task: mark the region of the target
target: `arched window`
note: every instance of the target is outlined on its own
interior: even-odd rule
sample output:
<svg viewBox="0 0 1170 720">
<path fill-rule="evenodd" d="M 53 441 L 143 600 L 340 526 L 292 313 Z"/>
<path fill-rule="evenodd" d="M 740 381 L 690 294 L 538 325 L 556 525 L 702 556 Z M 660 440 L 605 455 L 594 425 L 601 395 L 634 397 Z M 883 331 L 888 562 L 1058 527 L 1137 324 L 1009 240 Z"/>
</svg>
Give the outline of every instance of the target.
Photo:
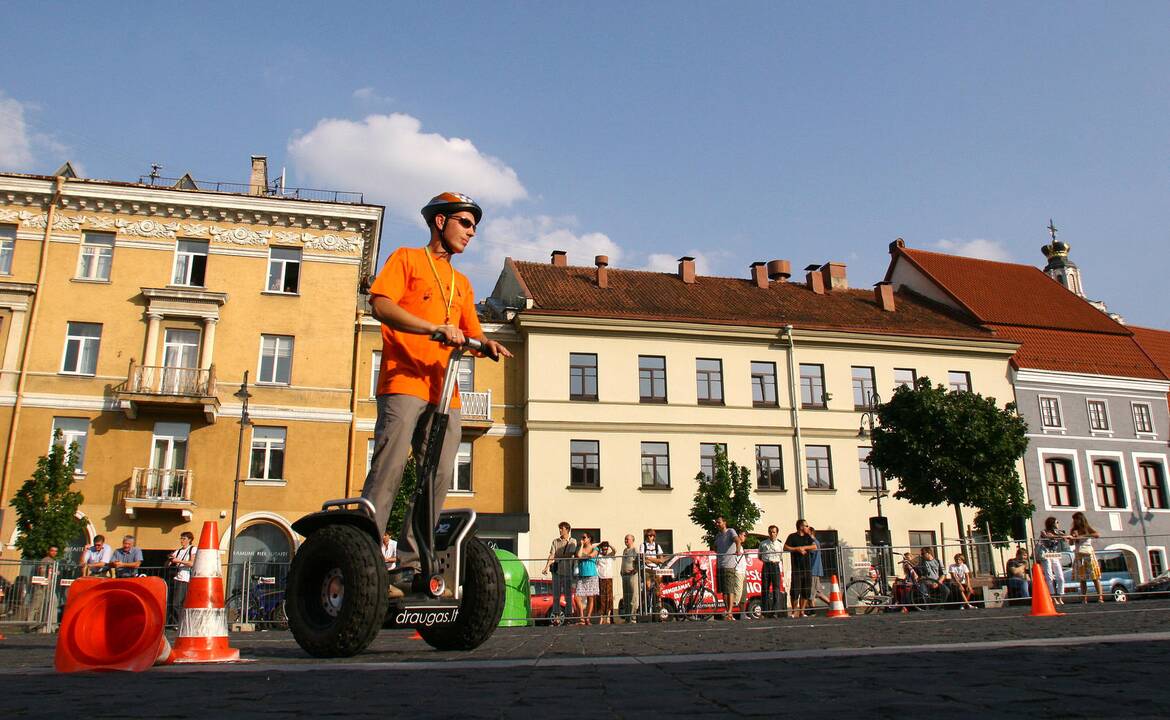
<svg viewBox="0 0 1170 720">
<path fill-rule="evenodd" d="M 1072 464 L 1067 458 L 1048 458 L 1044 461 L 1047 495 L 1050 506 L 1055 507 L 1074 507 L 1080 504 L 1076 486 L 1074 482 L 1074 473 Z"/>
<path fill-rule="evenodd" d="M 1101 508 L 1122 508 L 1126 506 L 1125 490 L 1122 484 L 1120 467 L 1117 462 L 1110 460 L 1098 460 L 1093 463 L 1094 483 L 1097 502 Z"/>
<path fill-rule="evenodd" d="M 1167 509 L 1170 505 L 1168 501 L 1166 483 L 1162 465 L 1160 463 L 1147 461 L 1139 463 L 1139 483 L 1146 509 Z"/>
</svg>

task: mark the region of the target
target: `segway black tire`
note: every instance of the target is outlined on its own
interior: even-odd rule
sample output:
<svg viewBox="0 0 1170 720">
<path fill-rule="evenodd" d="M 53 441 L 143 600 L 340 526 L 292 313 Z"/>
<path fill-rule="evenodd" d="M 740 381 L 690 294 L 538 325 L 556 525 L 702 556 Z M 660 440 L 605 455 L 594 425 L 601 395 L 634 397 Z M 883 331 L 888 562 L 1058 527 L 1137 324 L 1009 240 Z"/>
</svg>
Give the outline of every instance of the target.
<svg viewBox="0 0 1170 720">
<path fill-rule="evenodd" d="M 493 551 L 476 537 L 466 541 L 463 551 L 465 564 L 463 595 L 456 621 L 439 625 L 417 628 L 419 635 L 430 645 L 438 650 L 455 651 L 464 651 L 476 648 L 488 639 L 499 625 L 504 610 L 505 592 L 502 569 Z"/>
<path fill-rule="evenodd" d="M 325 658 L 353 656 L 368 647 L 380 629 L 388 608 L 388 577 L 377 543 L 370 534 L 352 525 L 336 524 L 325 526 L 310 534 L 295 555 L 289 571 L 285 602 L 289 628 L 300 647 L 312 656 Z M 327 599 L 326 584 L 329 578 L 340 580 L 343 591 L 339 601 L 331 602 Z"/>
</svg>

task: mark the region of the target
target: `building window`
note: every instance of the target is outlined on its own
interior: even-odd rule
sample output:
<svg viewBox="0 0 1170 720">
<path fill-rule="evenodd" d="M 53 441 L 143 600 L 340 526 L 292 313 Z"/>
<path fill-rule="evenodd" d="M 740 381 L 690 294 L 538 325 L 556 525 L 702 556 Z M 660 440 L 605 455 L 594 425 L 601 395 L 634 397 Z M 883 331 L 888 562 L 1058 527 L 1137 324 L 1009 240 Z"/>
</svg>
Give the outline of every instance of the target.
<svg viewBox="0 0 1170 720">
<path fill-rule="evenodd" d="M 774 362 L 751 362 L 751 378 L 753 407 L 773 407 L 778 406 L 776 388 L 776 367 Z"/>
<path fill-rule="evenodd" d="M 1088 400 L 1087 404 L 1089 421 L 1091 430 L 1096 431 L 1110 431 L 1110 426 L 1106 400 Z"/>
<path fill-rule="evenodd" d="M 1170 508 L 1168 501 L 1166 484 L 1162 464 L 1147 461 L 1139 463 L 1139 480 L 1146 509 L 1164 510 Z"/>
<path fill-rule="evenodd" d="M 382 354 L 381 351 L 373 351 L 371 361 L 370 392 L 370 397 L 375 398 L 378 393 L 378 386 L 380 378 L 380 374 Z"/>
<path fill-rule="evenodd" d="M 664 554 L 669 555 L 673 554 L 673 531 L 668 529 L 655 529 L 656 541 L 661 547 Z"/>
<path fill-rule="evenodd" d="M 89 421 L 83 418 L 75 418 L 53 417 L 50 449 L 54 445 L 59 444 L 63 446 L 67 454 L 73 442 L 77 444 L 77 464 L 74 472 L 83 473 Z M 61 431 L 61 438 L 57 438 L 57 431 Z"/>
<path fill-rule="evenodd" d="M 894 387 L 907 387 L 912 390 L 915 389 L 917 378 L 916 370 L 905 368 L 894 368 Z"/>
<path fill-rule="evenodd" d="M 1097 502 L 1100 507 L 1113 509 L 1126 507 L 1125 495 L 1121 479 L 1120 467 L 1115 461 L 1107 460 L 1098 460 L 1093 463 L 1094 482 Z"/>
<path fill-rule="evenodd" d="M 909 543 L 915 555 L 918 555 L 922 548 L 929 548 L 936 559 L 939 559 L 937 548 L 935 547 L 936 541 L 936 535 L 934 531 L 921 531 L 911 530 L 909 533 Z"/>
<path fill-rule="evenodd" d="M 807 408 L 823 408 L 827 399 L 825 395 L 823 365 L 815 364 L 800 364 L 801 399 L 802 407 Z"/>
<path fill-rule="evenodd" d="M 855 409 L 868 409 L 873 407 L 873 400 L 875 393 L 875 375 L 873 367 L 863 367 L 853 366 L 852 371 L 852 383 Z"/>
<path fill-rule="evenodd" d="M 884 478 L 880 472 L 869 463 L 868 456 L 873 448 L 866 446 L 864 447 L 858 447 L 858 453 L 859 469 L 861 481 L 861 488 L 864 490 L 886 490 L 885 485 Z"/>
<path fill-rule="evenodd" d="M 600 480 L 599 469 L 600 465 L 599 450 L 599 442 L 587 440 L 571 440 L 570 445 L 570 487 L 600 487 Z"/>
<path fill-rule="evenodd" d="M 722 376 L 722 360 L 701 358 L 696 360 L 697 399 L 699 404 L 714 404 L 723 405 Z"/>
<path fill-rule="evenodd" d="M 94 375 L 96 371 L 96 366 L 101 337 L 102 325 L 95 323 L 68 322 L 66 342 L 61 372 L 67 374 Z"/>
<path fill-rule="evenodd" d="M 177 242 L 174 264 L 172 285 L 204 287 L 205 283 L 205 278 L 209 245 L 207 241 L 180 239 Z"/>
<path fill-rule="evenodd" d="M 1047 496 L 1050 507 L 1075 507 L 1079 505 L 1079 499 L 1074 480 L 1074 471 L 1070 460 L 1062 458 L 1048 458 L 1044 461 Z"/>
<path fill-rule="evenodd" d="M 667 389 L 666 382 L 665 357 L 657 356 L 639 356 L 639 379 L 640 401 L 644 403 L 667 403 Z"/>
<path fill-rule="evenodd" d="M 460 359 L 457 371 L 457 378 L 458 388 L 460 392 L 474 392 L 474 368 L 475 358 L 470 355 L 464 355 Z"/>
<path fill-rule="evenodd" d="M 1164 550 L 1150 548 L 1148 553 L 1151 570 L 1151 577 L 1156 577 L 1162 574 L 1166 570 L 1165 554 Z"/>
<path fill-rule="evenodd" d="M 294 294 L 299 293 L 299 280 L 302 251 L 298 248 L 274 247 L 270 249 L 267 285 L 267 292 Z"/>
<path fill-rule="evenodd" d="M 108 281 L 110 277 L 115 236 L 111 233 L 85 232 L 82 240 L 76 279 L 104 281 Z"/>
<path fill-rule="evenodd" d="M 1044 428 L 1063 428 L 1061 409 L 1059 398 L 1050 396 L 1039 396 L 1039 402 L 1041 423 Z"/>
<path fill-rule="evenodd" d="M 271 481 L 284 481 L 283 469 L 285 450 L 286 429 L 275 427 L 254 427 L 251 448 L 251 459 L 249 475 L 250 480 Z"/>
<path fill-rule="evenodd" d="M 714 478 L 716 453 L 721 450 L 726 456 L 726 444 L 706 443 L 700 443 L 700 470 L 703 476 L 709 481 Z"/>
<path fill-rule="evenodd" d="M 950 391 L 957 392 L 967 392 L 971 391 L 970 373 L 965 371 L 948 371 L 948 382 Z"/>
<path fill-rule="evenodd" d="M 665 488 L 670 488 L 669 457 L 668 443 L 654 442 L 641 442 L 641 465 L 642 487 Z"/>
<path fill-rule="evenodd" d="M 831 464 L 831 454 L 829 446 L 819 445 L 805 445 L 807 483 L 809 489 L 833 489 L 833 482 Z"/>
<path fill-rule="evenodd" d="M 0 225 L 0 275 L 12 275 L 12 265 L 15 247 L 16 230 L 16 226 L 12 225 Z"/>
<path fill-rule="evenodd" d="M 757 485 L 760 489 L 784 490 L 784 482 L 782 464 L 781 445 L 756 445 Z"/>
<path fill-rule="evenodd" d="M 589 535 L 594 546 L 598 545 L 600 541 L 600 536 L 601 532 L 600 528 L 578 527 L 574 527 L 570 533 L 571 537 L 580 543 L 585 534 Z"/>
<path fill-rule="evenodd" d="M 597 383 L 598 379 L 597 368 L 597 355 L 590 353 L 570 353 L 570 400 L 596 401 L 598 397 Z"/>
<path fill-rule="evenodd" d="M 1154 429 L 1150 405 L 1143 403 L 1132 403 L 1135 432 L 1141 433 L 1154 434 Z"/>
<path fill-rule="evenodd" d="M 293 347 L 293 337 L 276 335 L 262 335 L 260 366 L 258 376 L 258 383 L 289 384 L 291 376 L 291 363 Z"/>
<path fill-rule="evenodd" d="M 472 442 L 460 442 L 457 452 L 456 461 L 451 487 L 451 492 L 472 492 Z"/>
</svg>

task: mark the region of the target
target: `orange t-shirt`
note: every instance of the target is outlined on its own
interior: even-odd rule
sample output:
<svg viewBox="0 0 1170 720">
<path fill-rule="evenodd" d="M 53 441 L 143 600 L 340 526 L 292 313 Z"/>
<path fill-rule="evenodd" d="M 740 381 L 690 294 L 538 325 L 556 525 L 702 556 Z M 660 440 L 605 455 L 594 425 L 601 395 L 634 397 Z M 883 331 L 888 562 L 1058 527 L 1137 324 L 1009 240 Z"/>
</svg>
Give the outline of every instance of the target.
<svg viewBox="0 0 1170 720">
<path fill-rule="evenodd" d="M 428 248 L 399 248 L 390 256 L 370 288 L 370 296 L 382 296 L 394 302 L 409 313 L 436 324 L 444 324 L 447 311 L 447 299 L 454 293 L 450 306 L 450 323 L 457 326 L 469 337 L 480 337 L 483 333 L 476 314 L 472 287 L 467 278 L 452 267 L 447 258 L 434 258 L 434 271 L 427 259 Z M 432 404 L 438 404 L 451 349 L 423 335 L 401 332 L 382 324 L 383 348 L 376 394 L 407 394 L 423 399 Z M 457 391 L 452 401 L 452 408 L 462 407 Z"/>
</svg>

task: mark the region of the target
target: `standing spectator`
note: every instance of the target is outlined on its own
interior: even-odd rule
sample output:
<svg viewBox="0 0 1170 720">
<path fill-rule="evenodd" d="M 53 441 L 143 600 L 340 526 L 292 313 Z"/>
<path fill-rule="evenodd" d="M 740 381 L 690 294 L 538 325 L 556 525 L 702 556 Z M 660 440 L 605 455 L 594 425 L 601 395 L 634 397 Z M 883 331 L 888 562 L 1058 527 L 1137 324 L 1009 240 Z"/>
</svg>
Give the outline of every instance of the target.
<svg viewBox="0 0 1170 720">
<path fill-rule="evenodd" d="M 1007 562 L 1006 567 L 1008 594 L 1009 601 L 1016 600 L 1023 600 L 1031 597 L 1031 585 L 1028 579 L 1027 571 L 1029 563 L 1028 551 L 1023 547 L 1019 547 L 1014 558 Z"/>
<path fill-rule="evenodd" d="M 392 537 L 390 533 L 387 531 L 382 534 L 381 553 L 387 570 L 392 570 L 396 568 L 398 564 L 398 544 Z"/>
<path fill-rule="evenodd" d="M 172 618 L 176 622 L 183 607 L 189 584 L 191 570 L 197 550 L 193 545 L 194 537 L 190 531 L 185 531 L 180 534 L 180 547 L 172 552 L 166 562 L 169 567 L 175 568 L 174 587 L 171 600 Z"/>
<path fill-rule="evenodd" d="M 641 555 L 644 572 L 644 589 L 647 601 L 643 606 L 647 611 L 655 612 L 661 584 L 657 569 L 666 559 L 663 549 L 656 541 L 656 530 L 647 528 L 644 532 L 644 541 L 640 547 L 639 554 Z"/>
<path fill-rule="evenodd" d="M 612 620 L 614 591 L 613 590 L 613 571 L 615 551 L 608 541 L 602 541 L 599 546 L 599 554 L 596 562 L 599 587 L 598 612 L 600 616 L 599 624 L 610 624 Z"/>
<path fill-rule="evenodd" d="M 93 545 L 86 549 L 81 561 L 83 577 L 94 575 L 99 576 L 108 575 L 111 568 L 110 564 L 113 552 L 112 548 L 105 544 L 104 534 L 95 536 Z"/>
<path fill-rule="evenodd" d="M 47 600 L 50 592 L 49 588 L 58 586 L 56 575 L 58 546 L 50 546 L 47 550 L 45 555 L 36 565 L 34 574 L 46 578 L 48 585 L 34 585 L 32 589 L 32 595 L 33 621 L 40 623 L 47 617 L 48 607 Z"/>
<path fill-rule="evenodd" d="M 824 594 L 823 583 L 824 570 L 821 555 L 821 546 L 815 535 L 815 529 L 810 526 L 806 529 L 808 536 L 812 539 L 815 549 L 810 554 L 810 566 L 811 596 L 812 600 L 820 599 L 827 607 L 832 605 L 831 599 Z"/>
<path fill-rule="evenodd" d="M 599 591 L 599 584 L 597 574 L 596 558 L 599 550 L 593 545 L 591 535 L 587 532 L 583 532 L 577 553 L 578 560 L 578 578 L 576 582 L 576 595 L 575 602 L 582 625 L 590 625 Z"/>
<path fill-rule="evenodd" d="M 1099 533 L 1089 524 L 1083 512 L 1077 512 L 1072 515 L 1073 523 L 1069 536 L 1074 548 L 1073 573 L 1073 579 L 1080 582 L 1082 598 L 1082 603 L 1088 603 L 1088 592 L 1087 585 L 1088 581 L 1093 581 L 1096 588 L 1098 603 L 1104 603 L 1104 598 L 1100 580 L 1101 570 L 1092 543 L 1092 539 L 1100 537 Z"/>
<path fill-rule="evenodd" d="M 141 550 L 135 546 L 135 539 L 133 535 L 125 535 L 123 541 L 122 547 L 112 553 L 112 565 L 115 570 L 115 578 L 132 578 L 138 575 L 137 570 L 143 562 L 143 556 Z"/>
<path fill-rule="evenodd" d="M 640 574 L 640 555 L 635 544 L 636 540 L 633 534 L 627 534 L 624 539 L 625 546 L 623 551 L 621 568 L 623 601 L 625 608 L 625 614 L 629 623 L 637 623 L 637 615 L 640 608 L 640 595 L 641 589 Z"/>
<path fill-rule="evenodd" d="M 573 570 L 578 549 L 577 541 L 570 536 L 571 527 L 569 523 L 563 521 L 558 524 L 558 537 L 552 541 L 548 558 L 541 574 L 552 573 L 552 604 L 550 608 L 550 618 L 561 614 L 568 615 L 572 613 L 573 603 L 572 594 Z M 566 607 L 562 612 L 562 598 Z"/>
<path fill-rule="evenodd" d="M 746 608 L 747 602 L 747 590 L 746 577 L 748 560 L 744 544 L 746 540 L 746 532 L 741 530 L 737 532 L 737 546 L 736 563 L 734 569 L 734 578 L 732 588 L 732 596 L 740 608 L 738 618 L 747 620 Z"/>
<path fill-rule="evenodd" d="M 774 617 L 783 609 L 782 605 L 786 605 L 782 592 L 781 583 L 783 568 L 782 562 L 784 545 L 778 539 L 779 528 L 771 524 L 768 528 L 768 538 L 762 541 L 759 546 L 759 557 L 762 563 L 762 592 L 765 615 L 769 617 Z"/>
<path fill-rule="evenodd" d="M 935 558 L 932 548 L 924 547 L 920 550 L 921 558 L 918 567 L 921 589 L 928 602 L 948 603 L 949 599 L 949 591 L 943 583 L 942 564 Z"/>
<path fill-rule="evenodd" d="M 1062 553 L 1067 547 L 1066 535 L 1056 517 L 1048 517 L 1045 522 L 1045 529 L 1041 532 L 1038 544 L 1037 561 L 1042 558 L 1045 565 L 1046 577 L 1050 591 L 1056 604 L 1063 604 L 1062 597 L 1066 590 L 1062 558 Z"/>
<path fill-rule="evenodd" d="M 735 575 L 738 558 L 742 551 L 742 546 L 737 530 L 728 527 L 725 518 L 718 516 L 715 520 L 716 534 L 714 539 L 715 549 L 717 556 L 717 591 L 722 597 L 724 604 L 724 620 L 735 620 L 731 609 L 738 602 L 739 590 L 735 584 Z"/>
<path fill-rule="evenodd" d="M 784 549 L 790 553 L 792 572 L 792 579 L 790 585 L 791 617 L 796 618 L 806 616 L 811 600 L 811 559 L 810 554 L 815 548 L 815 543 L 807 533 L 808 525 L 804 518 L 796 521 L 796 532 L 790 534 L 785 540 Z"/>
<path fill-rule="evenodd" d="M 56 546 L 50 546 L 47 550 L 45 556 L 40 561 L 36 574 L 48 577 L 56 567 L 58 559 L 59 548 Z"/>
<path fill-rule="evenodd" d="M 970 570 L 962 553 L 954 555 L 954 562 L 947 569 L 950 582 L 954 585 L 958 595 L 963 601 L 962 609 L 974 609 L 975 607 L 970 601 L 973 594 L 973 589 L 970 582 Z"/>
</svg>

